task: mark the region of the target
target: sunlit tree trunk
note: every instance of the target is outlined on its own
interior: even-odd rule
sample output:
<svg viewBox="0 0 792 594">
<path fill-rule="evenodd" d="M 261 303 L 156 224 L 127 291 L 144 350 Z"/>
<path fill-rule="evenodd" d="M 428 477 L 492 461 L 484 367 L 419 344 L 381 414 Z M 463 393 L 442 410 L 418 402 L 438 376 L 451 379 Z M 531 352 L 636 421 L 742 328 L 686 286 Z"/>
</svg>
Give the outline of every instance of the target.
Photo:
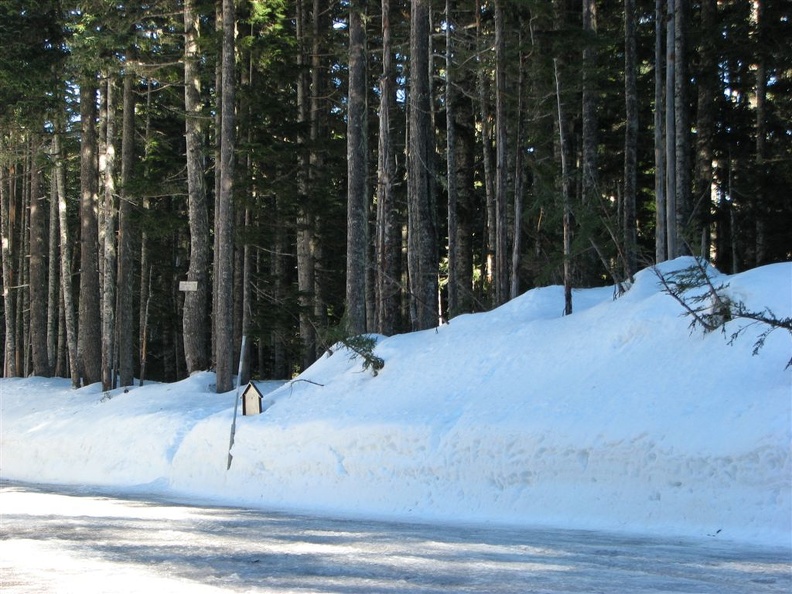
<svg viewBox="0 0 792 594">
<path fill-rule="evenodd" d="M 10 217 L 12 194 L 8 186 L 9 182 L 5 167 L 0 167 L 0 257 L 2 261 L 2 278 L 4 305 L 5 337 L 3 377 L 16 377 L 18 373 L 17 366 L 16 339 L 16 296 L 12 248 L 13 244 L 13 229 Z"/>
<path fill-rule="evenodd" d="M 116 201 L 115 178 L 115 126 L 116 122 L 115 111 L 115 87 L 113 78 L 109 78 L 105 81 L 104 98 L 104 154 L 102 159 L 104 187 L 102 226 L 100 237 L 103 250 L 103 276 L 101 300 L 102 318 L 102 388 L 106 391 L 114 387 L 115 340 L 116 286 Z"/>
<path fill-rule="evenodd" d="M 188 375 L 209 368 L 210 360 L 207 342 L 209 277 L 210 244 L 208 211 L 203 162 L 204 158 L 203 121 L 201 94 L 201 83 L 198 66 L 199 54 L 198 42 L 199 36 L 199 16 L 196 12 L 195 0 L 184 0 L 185 47 L 184 52 L 186 166 L 187 170 L 188 209 L 190 236 L 190 260 L 186 280 L 196 283 L 196 290 L 185 291 L 183 311 L 184 350 Z"/>
<path fill-rule="evenodd" d="M 63 302 L 64 318 L 69 369 L 73 388 L 80 388 L 80 382 L 77 331 L 73 298 L 72 275 L 72 258 L 67 214 L 66 195 L 66 172 L 64 158 L 61 145 L 61 130 L 56 130 L 53 136 L 53 146 L 52 151 L 55 158 L 55 170 L 58 206 L 58 211 L 61 261 L 61 297 Z"/>
</svg>

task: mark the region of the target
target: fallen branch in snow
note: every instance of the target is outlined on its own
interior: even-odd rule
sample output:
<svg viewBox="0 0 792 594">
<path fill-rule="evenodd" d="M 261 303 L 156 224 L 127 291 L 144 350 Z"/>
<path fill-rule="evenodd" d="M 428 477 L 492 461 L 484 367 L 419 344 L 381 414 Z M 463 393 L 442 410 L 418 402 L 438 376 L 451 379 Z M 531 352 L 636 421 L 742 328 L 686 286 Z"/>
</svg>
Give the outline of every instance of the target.
<svg viewBox="0 0 792 594">
<path fill-rule="evenodd" d="M 702 327 L 705 333 L 720 329 L 726 334 L 726 323 L 740 319 L 750 322 L 740 326 L 731 333 L 728 344 L 732 345 L 748 328 L 758 324 L 763 324 L 767 327 L 762 331 L 754 342 L 753 355 L 757 355 L 765 343 L 767 336 L 776 329 L 785 329 L 792 334 L 792 317 L 779 318 L 767 307 L 762 313 L 749 310 L 742 301 L 733 301 L 725 292 L 729 283 L 715 285 L 707 270 L 707 262 L 697 256 L 693 265 L 664 276 L 655 265 L 652 269 L 662 284 L 665 292 L 672 297 L 685 309 L 686 315 L 692 318 L 690 326 L 692 330 L 698 326 Z M 792 367 L 791 357 L 785 368 Z"/>
<path fill-rule="evenodd" d="M 300 378 L 296 378 L 298 379 L 291 380 L 288 384 L 292 385 L 297 382 L 304 382 L 308 383 L 322 387 L 325 385 L 314 381 Z"/>
</svg>

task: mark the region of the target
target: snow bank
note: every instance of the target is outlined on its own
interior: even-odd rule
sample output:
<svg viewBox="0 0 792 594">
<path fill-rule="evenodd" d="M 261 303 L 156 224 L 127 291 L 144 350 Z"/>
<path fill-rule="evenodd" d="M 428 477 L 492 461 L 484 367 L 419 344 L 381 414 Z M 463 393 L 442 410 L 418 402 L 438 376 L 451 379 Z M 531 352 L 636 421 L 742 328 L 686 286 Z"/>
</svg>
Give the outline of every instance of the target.
<svg viewBox="0 0 792 594">
<path fill-rule="evenodd" d="M 692 333 L 678 303 L 660 291 L 655 273 L 646 269 L 627 293 L 616 300 L 610 288 L 575 291 L 573 316 L 562 317 L 563 297 L 561 287 L 538 288 L 489 313 L 461 316 L 434 330 L 380 339 L 376 352 L 386 363 L 376 378 L 342 350 L 325 356 L 293 382 L 267 384 L 269 409 L 257 417 L 238 417 L 231 469 L 226 468 L 235 394 L 214 394 L 214 375 L 205 372 L 173 385 L 149 385 L 105 395 L 95 386 L 71 392 L 67 381 L 36 378 L 0 381 L 2 400 L 0 477 L 24 481 L 63 482 L 153 490 L 258 507 L 410 519 L 538 525 L 703 536 L 787 545 L 792 537 L 792 467 L 790 463 L 792 370 L 785 369 L 792 347 L 786 331 L 772 332 L 758 355 L 752 357 L 753 343 L 761 328 L 751 327 L 732 345 L 722 333 Z M 792 264 L 780 264 L 720 278 L 731 296 L 760 311 L 767 305 L 779 316 L 792 316 Z M 662 265 L 665 272 L 690 264 L 685 259 Z"/>
</svg>

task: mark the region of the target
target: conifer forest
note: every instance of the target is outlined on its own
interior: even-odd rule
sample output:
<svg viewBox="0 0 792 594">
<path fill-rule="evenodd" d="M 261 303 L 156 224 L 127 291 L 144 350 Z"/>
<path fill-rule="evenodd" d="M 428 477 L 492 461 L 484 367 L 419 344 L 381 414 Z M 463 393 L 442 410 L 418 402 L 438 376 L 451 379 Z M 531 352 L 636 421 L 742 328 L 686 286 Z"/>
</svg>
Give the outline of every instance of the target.
<svg viewBox="0 0 792 594">
<path fill-rule="evenodd" d="M 554 284 L 566 287 L 558 312 L 574 313 L 573 287 L 609 285 L 626 290 L 638 269 L 683 255 L 703 256 L 726 274 L 792 258 L 792 26 L 789 5 L 781 0 L 151 0 L 0 0 L 0 204 L 3 376 L 69 376 L 75 388 L 100 381 L 105 389 L 148 381 L 174 381 L 198 370 L 216 370 L 218 393 L 232 389 L 244 342 L 245 377 L 288 378 L 305 368 L 340 338 L 370 333 L 389 335 L 434 327 L 460 314 L 493 309 L 533 287 Z"/>
</svg>

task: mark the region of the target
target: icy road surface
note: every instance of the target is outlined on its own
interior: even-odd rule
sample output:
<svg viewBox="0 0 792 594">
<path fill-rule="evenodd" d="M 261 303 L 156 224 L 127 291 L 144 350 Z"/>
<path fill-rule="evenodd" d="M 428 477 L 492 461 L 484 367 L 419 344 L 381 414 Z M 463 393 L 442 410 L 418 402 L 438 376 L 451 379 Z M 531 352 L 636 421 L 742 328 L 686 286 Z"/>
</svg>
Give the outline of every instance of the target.
<svg viewBox="0 0 792 594">
<path fill-rule="evenodd" d="M 208 593 L 212 592 L 429 593 L 632 592 L 747 593 L 792 592 L 792 551 L 739 545 L 712 538 L 699 541 L 628 536 L 594 532 L 425 525 L 311 517 L 88 493 L 73 489 L 0 483 L 0 590 L 4 593 Z"/>
</svg>

